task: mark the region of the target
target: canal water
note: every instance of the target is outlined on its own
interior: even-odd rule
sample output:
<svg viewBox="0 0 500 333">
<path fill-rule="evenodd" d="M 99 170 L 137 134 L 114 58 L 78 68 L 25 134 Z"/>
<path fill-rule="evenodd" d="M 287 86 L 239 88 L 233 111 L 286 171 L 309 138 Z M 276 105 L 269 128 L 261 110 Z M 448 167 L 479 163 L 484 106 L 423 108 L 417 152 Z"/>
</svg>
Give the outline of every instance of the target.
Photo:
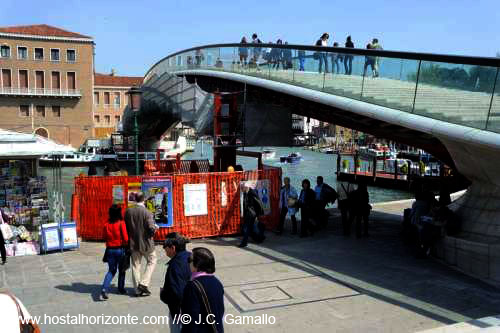
<svg viewBox="0 0 500 333">
<path fill-rule="evenodd" d="M 264 164 L 277 167 L 281 167 L 283 171 L 283 176 L 287 176 L 291 179 L 291 183 L 299 192 L 302 180 L 308 178 L 311 182 L 312 186 L 315 186 L 317 176 L 322 175 L 325 182 L 336 189 L 336 155 L 330 155 L 295 147 L 273 147 L 276 151 L 276 155 L 274 159 L 264 160 Z M 88 167 L 63 167 L 61 173 L 61 185 L 66 209 L 65 214 L 66 218 L 69 217 L 71 209 L 71 196 L 74 190 L 73 178 L 83 172 L 87 175 Z M 406 199 L 414 197 L 411 193 L 398 190 L 385 189 L 374 187 L 368 187 L 371 203 Z M 185 154 L 182 159 L 208 159 L 213 162 L 213 156 L 211 146 L 205 143 L 198 142 L 194 152 Z M 237 157 L 237 163 L 242 165 L 245 170 L 257 169 L 257 159 L 248 157 Z M 288 155 L 293 152 L 297 152 L 301 154 L 303 158 L 299 163 L 290 164 L 280 163 L 279 157 Z M 41 167 L 39 171 L 39 175 L 47 177 L 49 191 L 52 191 L 54 184 L 53 168 Z M 245 148 L 251 151 L 261 151 L 260 147 Z M 103 175 L 103 169 L 98 169 L 98 174 Z"/>
</svg>

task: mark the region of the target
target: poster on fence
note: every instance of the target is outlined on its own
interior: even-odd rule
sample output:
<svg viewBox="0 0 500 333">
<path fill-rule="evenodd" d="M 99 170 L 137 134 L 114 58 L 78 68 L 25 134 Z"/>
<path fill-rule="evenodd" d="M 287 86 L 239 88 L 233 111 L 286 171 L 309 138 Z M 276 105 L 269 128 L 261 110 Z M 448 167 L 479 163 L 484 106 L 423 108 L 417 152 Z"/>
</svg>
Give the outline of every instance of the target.
<svg viewBox="0 0 500 333">
<path fill-rule="evenodd" d="M 119 205 L 124 203 L 124 186 L 122 185 L 113 185 L 112 189 L 113 201 L 114 204 L 119 204 Z"/>
<path fill-rule="evenodd" d="M 207 184 L 183 184 L 184 200 L 184 216 L 193 216 L 208 215 L 207 200 Z"/>
<path fill-rule="evenodd" d="M 259 197 L 262 202 L 264 211 L 264 215 L 269 215 L 271 211 L 270 188 L 270 181 L 266 179 L 267 180 L 253 180 L 243 181 L 240 183 L 241 195 L 240 201 L 241 203 L 241 216 L 243 216 L 243 195 L 244 193 L 243 188 L 246 186 L 256 191 Z"/>
<path fill-rule="evenodd" d="M 141 186 L 143 185 L 139 182 L 135 182 L 131 183 L 128 183 L 128 207 L 132 207 L 136 205 L 136 194 L 141 191 Z"/>
<path fill-rule="evenodd" d="M 173 227 L 173 209 L 172 186 L 172 181 L 170 177 L 143 177 L 142 190 L 145 196 L 145 207 L 153 214 L 155 222 L 159 227 Z"/>
</svg>

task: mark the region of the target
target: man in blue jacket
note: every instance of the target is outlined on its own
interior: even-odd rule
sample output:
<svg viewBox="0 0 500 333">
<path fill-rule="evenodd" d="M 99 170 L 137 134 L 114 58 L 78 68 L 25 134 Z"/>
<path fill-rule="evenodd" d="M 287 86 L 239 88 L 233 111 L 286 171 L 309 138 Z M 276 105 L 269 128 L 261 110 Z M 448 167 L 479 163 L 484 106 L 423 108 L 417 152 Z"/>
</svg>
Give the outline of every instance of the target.
<svg viewBox="0 0 500 333">
<path fill-rule="evenodd" d="M 169 324 L 170 332 L 181 333 L 181 328 L 180 316 L 181 310 L 181 304 L 185 287 L 187 283 L 191 278 L 191 272 L 188 260 L 191 256 L 190 252 L 186 251 L 186 244 L 190 241 L 179 233 L 175 232 L 167 234 L 163 247 L 167 256 L 172 259 L 168 262 L 168 267 L 166 272 L 164 285 L 161 290 L 160 297 L 161 301 L 168 305 L 170 318 Z"/>
</svg>

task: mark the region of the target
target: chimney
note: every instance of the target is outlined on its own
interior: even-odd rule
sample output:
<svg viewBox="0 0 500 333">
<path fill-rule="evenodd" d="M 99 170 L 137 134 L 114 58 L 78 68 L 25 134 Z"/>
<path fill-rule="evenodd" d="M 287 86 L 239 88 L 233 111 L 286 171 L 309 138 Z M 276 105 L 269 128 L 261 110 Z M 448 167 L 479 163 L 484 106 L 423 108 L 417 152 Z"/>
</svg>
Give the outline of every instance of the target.
<svg viewBox="0 0 500 333">
<path fill-rule="evenodd" d="M 113 69 L 112 67 L 110 76 L 115 76 L 116 72 L 114 68 Z"/>
</svg>

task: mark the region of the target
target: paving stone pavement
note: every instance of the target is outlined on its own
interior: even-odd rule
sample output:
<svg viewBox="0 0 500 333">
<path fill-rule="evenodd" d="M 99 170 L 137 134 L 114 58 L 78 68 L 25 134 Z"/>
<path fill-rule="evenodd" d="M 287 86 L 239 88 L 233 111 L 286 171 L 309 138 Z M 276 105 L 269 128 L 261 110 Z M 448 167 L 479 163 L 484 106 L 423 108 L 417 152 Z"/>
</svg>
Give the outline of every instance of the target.
<svg viewBox="0 0 500 333">
<path fill-rule="evenodd" d="M 342 237 L 338 213 L 334 209 L 327 229 L 310 238 L 301 239 L 288 233 L 278 237 L 269 232 L 266 242 L 260 245 L 251 244 L 245 249 L 237 249 L 238 237 L 194 240 L 188 247 L 205 246 L 215 252 L 217 267 L 216 274 L 224 284 L 226 313 L 231 316 L 272 316 L 276 319 L 274 324 L 225 324 L 225 332 L 414 332 L 493 315 L 500 314 L 500 291 L 432 260 L 417 259 L 404 247 L 399 238 L 400 215 L 384 213 L 398 211 L 400 207 L 383 205 L 371 216 L 371 233 L 369 238 L 359 239 Z M 88 316 L 138 316 L 140 321 L 146 316 L 168 316 L 167 307 L 159 299 L 159 289 L 163 283 L 167 259 L 160 246 L 156 247 L 159 261 L 152 279 L 152 297 L 138 298 L 116 294 L 116 277 L 109 301 L 100 301 L 99 296 L 100 287 L 107 268 L 101 261 L 104 248 L 103 243 L 83 242 L 79 250 L 44 255 L 9 258 L 7 266 L 0 266 L 0 290 L 9 290 L 18 296 L 34 316 L 75 316 L 80 314 Z M 41 329 L 46 332 L 167 332 L 167 324 L 147 325 L 53 325 L 44 324 Z M 127 287 L 131 286 L 130 270 L 127 275 Z"/>
</svg>

